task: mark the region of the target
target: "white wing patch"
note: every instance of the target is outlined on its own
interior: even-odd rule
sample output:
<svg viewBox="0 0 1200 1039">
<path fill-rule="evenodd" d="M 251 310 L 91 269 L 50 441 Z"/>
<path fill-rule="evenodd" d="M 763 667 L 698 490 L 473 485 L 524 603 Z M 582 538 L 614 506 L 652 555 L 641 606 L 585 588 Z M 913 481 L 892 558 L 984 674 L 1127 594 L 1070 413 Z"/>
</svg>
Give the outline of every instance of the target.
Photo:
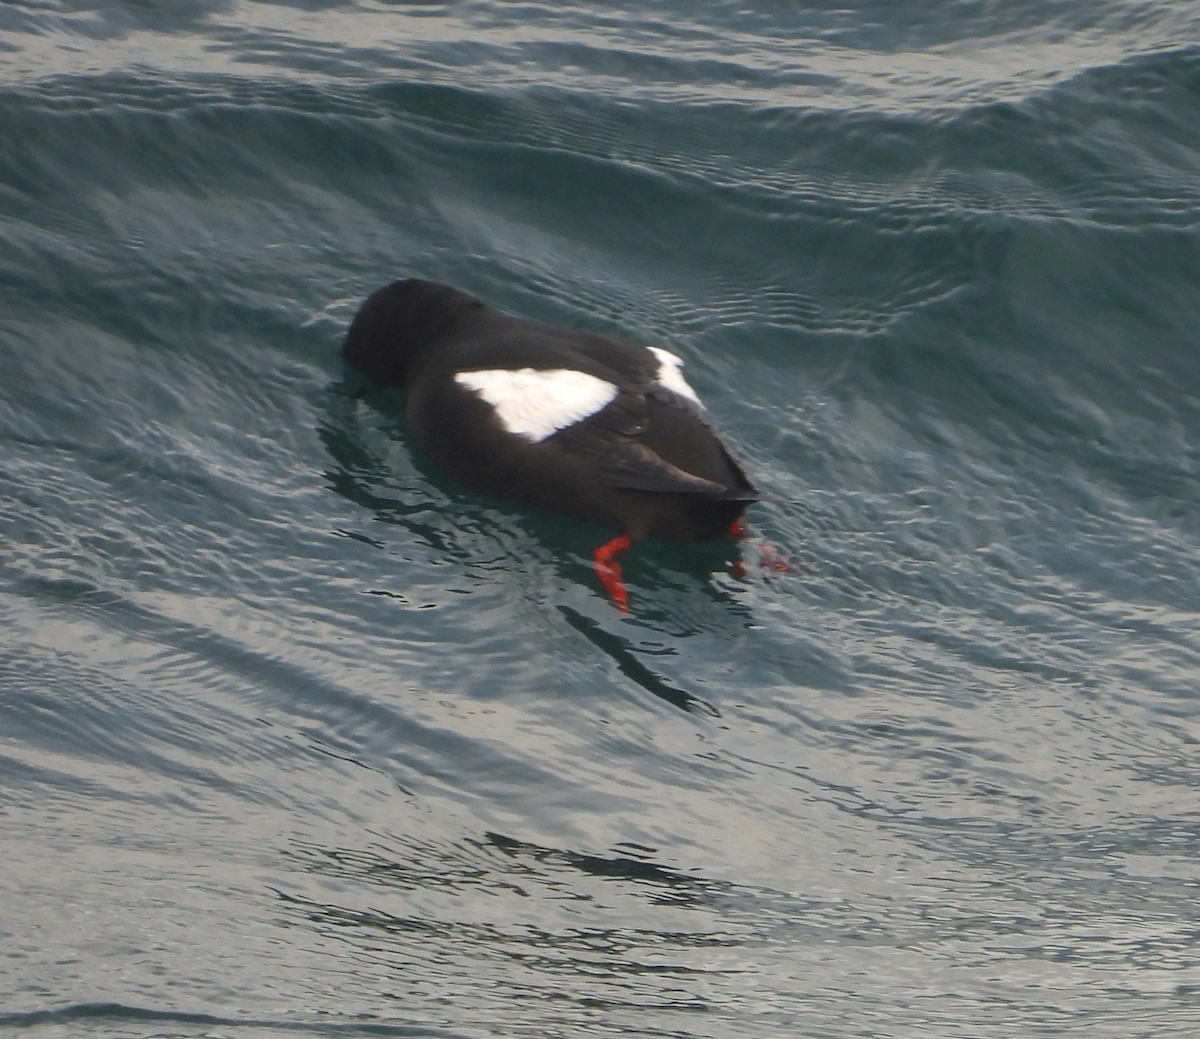
<svg viewBox="0 0 1200 1039">
<path fill-rule="evenodd" d="M 476 394 L 493 408 L 502 426 L 506 431 L 535 443 L 546 439 L 555 433 L 602 410 L 617 396 L 618 388 L 609 382 L 583 372 L 567 369 L 540 370 L 524 368 L 515 370 L 494 369 L 460 372 L 454 376 L 456 382 Z"/>
<path fill-rule="evenodd" d="M 657 347 L 647 347 L 655 356 L 659 362 L 659 368 L 655 378 L 659 384 L 699 405 L 703 406 L 698 396 L 682 375 L 682 360 L 677 356 L 664 349 Z"/>
</svg>

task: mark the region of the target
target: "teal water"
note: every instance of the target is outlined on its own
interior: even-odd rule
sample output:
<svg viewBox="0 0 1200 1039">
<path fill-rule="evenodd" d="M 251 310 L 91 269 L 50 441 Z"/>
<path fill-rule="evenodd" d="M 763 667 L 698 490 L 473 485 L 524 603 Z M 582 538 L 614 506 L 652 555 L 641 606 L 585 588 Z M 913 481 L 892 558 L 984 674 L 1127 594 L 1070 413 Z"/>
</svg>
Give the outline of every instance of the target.
<svg viewBox="0 0 1200 1039">
<path fill-rule="evenodd" d="M 776 5 L 461 3 L 9 0 L 0 13 L 0 1032 L 19 1036 L 860 1037 L 1193 1037 L 1200 1021 L 1200 9 L 1188 2 Z M 795 559 L 791 573 L 731 576 L 734 545 L 637 547 L 626 564 L 635 609 L 618 616 L 591 578 L 587 556 L 606 531 L 471 497 L 414 458 L 389 400 L 359 403 L 336 349 L 359 300 L 402 273 L 444 279 L 517 313 L 668 345 L 772 500 L 751 510 L 755 532 Z"/>
</svg>

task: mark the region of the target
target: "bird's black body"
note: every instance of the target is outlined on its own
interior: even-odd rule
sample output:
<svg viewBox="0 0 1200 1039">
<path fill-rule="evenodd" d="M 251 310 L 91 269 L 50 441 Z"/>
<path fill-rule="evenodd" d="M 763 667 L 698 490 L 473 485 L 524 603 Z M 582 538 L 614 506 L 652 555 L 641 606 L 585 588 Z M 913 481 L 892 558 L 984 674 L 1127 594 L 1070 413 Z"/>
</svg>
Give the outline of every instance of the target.
<svg viewBox="0 0 1200 1039">
<path fill-rule="evenodd" d="M 718 438 L 709 416 L 678 373 L 678 360 L 663 351 L 604 334 L 567 329 L 502 313 L 451 287 L 414 279 L 394 282 L 369 296 L 355 316 L 344 343 L 344 357 L 377 383 L 406 388 L 406 423 L 417 446 L 463 487 L 491 496 L 543 507 L 574 518 L 597 521 L 639 540 L 647 536 L 696 541 L 719 536 L 739 520 L 747 504 L 762 497 Z M 583 403 L 568 414 L 576 391 L 601 397 L 597 404 Z M 514 372 L 521 385 L 532 389 L 519 394 L 509 387 Z"/>
</svg>

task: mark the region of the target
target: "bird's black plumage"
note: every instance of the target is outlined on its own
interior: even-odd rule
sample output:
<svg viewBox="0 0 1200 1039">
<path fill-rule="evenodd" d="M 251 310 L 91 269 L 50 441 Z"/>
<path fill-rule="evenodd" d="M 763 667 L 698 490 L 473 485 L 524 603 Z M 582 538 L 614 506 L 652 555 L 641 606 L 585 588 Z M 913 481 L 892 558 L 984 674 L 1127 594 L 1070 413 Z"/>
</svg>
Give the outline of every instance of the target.
<svg viewBox="0 0 1200 1039">
<path fill-rule="evenodd" d="M 429 281 L 410 279 L 393 282 L 369 296 L 354 317 L 343 346 L 344 358 L 379 384 L 405 387 L 405 420 L 414 442 L 465 489 L 546 508 L 571 517 L 597 521 L 637 539 L 649 536 L 694 541 L 719 536 L 739 520 L 747 504 L 762 497 L 716 434 L 711 418 L 676 372 L 676 359 L 662 351 L 614 336 L 559 327 L 503 313 L 456 289 Z M 569 403 L 553 399 L 497 402 L 471 386 L 514 373 L 533 373 L 528 384 L 553 396 L 560 387 L 594 389 L 605 399 L 595 409 L 556 425 L 554 410 Z M 548 430 L 534 435 L 514 427 L 506 407 L 550 416 Z"/>
</svg>

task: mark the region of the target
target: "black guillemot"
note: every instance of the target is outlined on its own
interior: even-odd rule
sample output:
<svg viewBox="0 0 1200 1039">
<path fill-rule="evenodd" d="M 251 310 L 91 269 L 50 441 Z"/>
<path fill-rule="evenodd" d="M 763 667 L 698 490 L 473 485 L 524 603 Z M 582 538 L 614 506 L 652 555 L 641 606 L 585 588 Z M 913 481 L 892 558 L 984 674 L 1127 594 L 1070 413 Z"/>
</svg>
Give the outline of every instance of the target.
<svg viewBox="0 0 1200 1039">
<path fill-rule="evenodd" d="M 650 537 L 689 541 L 711 539 L 727 533 L 742 537 L 742 516 L 748 504 L 763 498 L 722 443 L 704 406 L 682 375 L 680 359 L 666 350 L 599 333 L 558 327 L 504 313 L 453 287 L 418 279 L 395 281 L 370 295 L 355 314 L 343 346 L 344 358 L 376 383 L 405 388 L 405 420 L 413 442 L 462 487 L 486 495 L 541 507 L 574 518 L 599 522 L 621 532 L 594 552 L 596 574 L 618 609 L 628 611 L 628 594 L 615 556 L 637 540 Z"/>
</svg>

